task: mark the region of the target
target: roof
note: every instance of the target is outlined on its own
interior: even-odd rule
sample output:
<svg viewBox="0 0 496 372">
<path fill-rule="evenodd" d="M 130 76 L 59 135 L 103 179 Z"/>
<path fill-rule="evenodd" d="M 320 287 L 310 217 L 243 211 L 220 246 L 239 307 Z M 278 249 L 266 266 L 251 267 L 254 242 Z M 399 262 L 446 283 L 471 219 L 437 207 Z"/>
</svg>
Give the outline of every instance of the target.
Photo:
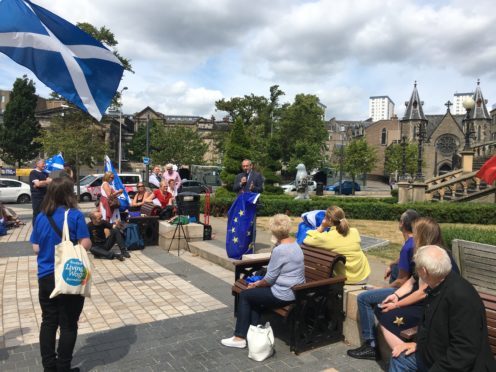
<svg viewBox="0 0 496 372">
<path fill-rule="evenodd" d="M 422 107 L 423 103 L 419 98 L 419 94 L 417 88 L 417 83 L 415 82 L 411 97 L 409 101 L 405 102 L 406 108 L 404 116 L 402 120 L 404 121 L 411 120 L 426 120 Z"/>
<path fill-rule="evenodd" d="M 490 120 L 491 118 L 489 114 L 486 106 L 487 100 L 484 99 L 482 92 L 480 88 L 480 82 L 478 79 L 476 89 L 473 98 L 475 102 L 475 107 L 470 113 L 470 119 L 476 120 L 480 119 L 481 120 Z"/>
</svg>

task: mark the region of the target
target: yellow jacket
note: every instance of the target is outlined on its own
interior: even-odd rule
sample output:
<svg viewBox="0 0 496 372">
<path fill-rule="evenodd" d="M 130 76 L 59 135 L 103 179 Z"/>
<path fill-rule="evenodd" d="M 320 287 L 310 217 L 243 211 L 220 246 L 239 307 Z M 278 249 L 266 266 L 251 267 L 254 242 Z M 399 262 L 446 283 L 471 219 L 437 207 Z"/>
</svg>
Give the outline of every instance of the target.
<svg viewBox="0 0 496 372">
<path fill-rule="evenodd" d="M 316 230 L 309 230 L 303 243 L 313 247 L 325 249 L 344 255 L 346 258 L 346 264 L 344 268 L 341 264 L 335 265 L 335 275 L 342 275 L 347 277 L 347 284 L 359 283 L 365 280 L 369 276 L 371 271 L 367 258 L 361 248 L 361 239 L 358 230 L 351 227 L 347 236 L 343 236 L 337 232 L 336 228 L 332 227 L 330 231 L 321 233 Z"/>
</svg>

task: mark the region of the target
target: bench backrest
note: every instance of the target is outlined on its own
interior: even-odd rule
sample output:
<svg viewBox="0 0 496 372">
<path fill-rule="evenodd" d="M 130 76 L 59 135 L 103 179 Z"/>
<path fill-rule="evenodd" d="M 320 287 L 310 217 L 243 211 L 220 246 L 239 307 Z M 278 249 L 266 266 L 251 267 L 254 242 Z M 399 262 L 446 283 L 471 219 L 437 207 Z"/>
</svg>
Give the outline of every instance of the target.
<svg viewBox="0 0 496 372">
<path fill-rule="evenodd" d="M 489 341 L 493 355 L 496 355 L 496 296 L 480 292 L 479 294 L 485 306 Z"/>
<path fill-rule="evenodd" d="M 496 295 L 496 270 L 493 269 L 496 267 L 496 246 L 456 239 L 452 243 L 452 253 L 460 269 L 461 276 L 466 279 L 480 292 Z"/>
<path fill-rule="evenodd" d="M 334 269 L 337 264 L 345 264 L 346 260 L 345 256 L 323 249 L 316 248 L 302 244 L 301 247 L 303 251 L 304 255 L 305 272 L 306 282 L 311 282 L 317 280 L 332 278 Z"/>
</svg>

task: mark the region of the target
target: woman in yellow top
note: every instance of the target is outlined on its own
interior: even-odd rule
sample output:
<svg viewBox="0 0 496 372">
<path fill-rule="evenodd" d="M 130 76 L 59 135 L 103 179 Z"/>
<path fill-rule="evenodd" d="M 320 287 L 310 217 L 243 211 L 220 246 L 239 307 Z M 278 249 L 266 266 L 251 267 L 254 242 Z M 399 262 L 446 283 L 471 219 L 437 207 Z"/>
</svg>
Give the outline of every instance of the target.
<svg viewBox="0 0 496 372">
<path fill-rule="evenodd" d="M 361 284 L 366 282 L 371 270 L 367 259 L 361 248 L 361 239 L 357 228 L 350 228 L 348 222 L 342 209 L 336 206 L 331 206 L 326 210 L 326 215 L 321 224 L 317 229 L 308 231 L 304 244 L 314 247 L 325 249 L 344 255 L 346 258 L 345 268 L 342 264 L 336 265 L 335 274 L 346 276 L 347 279 L 346 284 Z M 328 232 L 324 232 L 327 228 L 331 228 Z"/>
</svg>

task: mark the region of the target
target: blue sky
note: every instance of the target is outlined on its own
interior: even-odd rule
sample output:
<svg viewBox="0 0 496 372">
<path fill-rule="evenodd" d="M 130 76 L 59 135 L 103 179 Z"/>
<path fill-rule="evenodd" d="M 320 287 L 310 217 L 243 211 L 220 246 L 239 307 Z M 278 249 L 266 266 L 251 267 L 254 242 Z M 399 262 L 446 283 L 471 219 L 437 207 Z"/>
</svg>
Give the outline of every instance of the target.
<svg viewBox="0 0 496 372">
<path fill-rule="evenodd" d="M 96 26 L 106 26 L 112 30 L 119 42 L 119 52 L 132 60 L 135 74 L 126 73 L 121 85 L 129 88 L 123 95 L 124 113 L 133 114 L 148 105 L 162 113 L 207 116 L 216 115 L 214 103 L 218 99 L 251 94 L 268 95 L 270 85 L 278 84 L 286 94 L 282 101 L 291 102 L 297 93 L 317 94 L 327 107 L 327 118 L 358 120 L 368 118 L 368 96 L 389 95 L 396 105 L 395 110 L 400 117 L 404 114 L 404 101 L 408 100 L 416 79 L 426 114 L 445 113 L 444 103 L 456 92 L 473 91 L 480 77 L 482 90 L 491 107 L 496 101 L 496 40 L 496 14 L 492 0 L 472 2 L 453 0 L 434 1 L 420 0 L 332 0 L 309 1 L 275 0 L 190 0 L 186 1 L 148 0 L 141 2 L 126 0 L 34 0 L 34 2 L 73 22 L 89 22 Z M 0 89 L 10 89 L 16 77 L 33 74 L 0 54 Z M 38 93 L 48 95 L 49 91 L 42 83 L 37 82 Z"/>
</svg>

